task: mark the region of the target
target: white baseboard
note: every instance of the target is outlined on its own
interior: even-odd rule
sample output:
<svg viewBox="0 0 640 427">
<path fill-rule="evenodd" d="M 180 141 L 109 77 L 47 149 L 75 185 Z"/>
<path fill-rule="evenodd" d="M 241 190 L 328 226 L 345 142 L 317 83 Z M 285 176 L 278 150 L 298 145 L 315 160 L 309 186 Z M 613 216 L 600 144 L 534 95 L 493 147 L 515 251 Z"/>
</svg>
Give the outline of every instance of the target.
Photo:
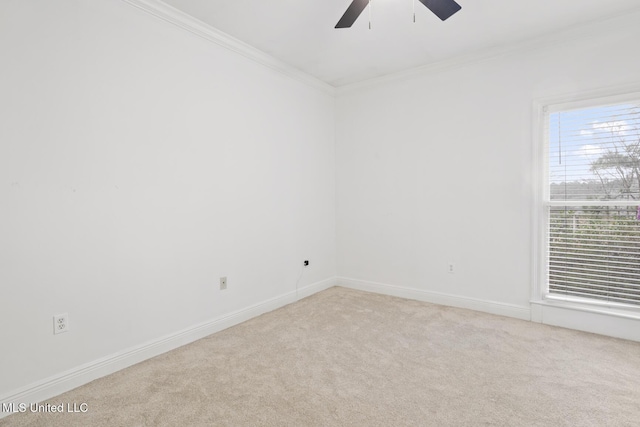
<svg viewBox="0 0 640 427">
<path fill-rule="evenodd" d="M 0 397 L 0 419 L 12 413 L 2 411 L 2 405 L 7 404 L 34 403 L 44 401 L 97 379 L 159 355 L 243 322 L 334 286 L 336 282 L 336 278 L 330 278 L 289 292 L 248 307 L 193 326 L 178 332 L 139 345 L 88 363 L 11 392 Z"/>
<path fill-rule="evenodd" d="M 337 286 L 341 286 L 353 289 L 377 293 L 404 298 L 422 301 L 442 305 L 468 309 L 525 320 L 531 320 L 531 311 L 529 307 L 520 306 L 485 300 L 471 298 L 398 286 L 354 279 L 342 277 L 337 277 Z"/>
</svg>

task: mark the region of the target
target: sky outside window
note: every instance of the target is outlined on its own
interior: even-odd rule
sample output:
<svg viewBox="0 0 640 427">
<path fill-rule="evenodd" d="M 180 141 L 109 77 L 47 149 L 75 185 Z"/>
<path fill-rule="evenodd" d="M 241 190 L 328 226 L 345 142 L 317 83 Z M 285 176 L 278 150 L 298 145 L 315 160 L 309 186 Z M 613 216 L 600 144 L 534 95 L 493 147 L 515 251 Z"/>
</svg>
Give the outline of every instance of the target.
<svg viewBox="0 0 640 427">
<path fill-rule="evenodd" d="M 579 200 L 640 200 L 640 102 L 613 105 L 554 113 L 549 115 L 549 174 L 552 199 Z"/>
</svg>

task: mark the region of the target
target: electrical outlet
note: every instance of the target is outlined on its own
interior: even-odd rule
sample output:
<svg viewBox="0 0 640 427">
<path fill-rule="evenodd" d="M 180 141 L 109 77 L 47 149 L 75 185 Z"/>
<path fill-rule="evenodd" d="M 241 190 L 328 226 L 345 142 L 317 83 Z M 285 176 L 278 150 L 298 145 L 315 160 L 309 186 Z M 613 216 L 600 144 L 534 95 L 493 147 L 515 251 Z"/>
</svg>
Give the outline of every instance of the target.
<svg viewBox="0 0 640 427">
<path fill-rule="evenodd" d="M 309 266 L 309 260 L 304 260 L 303 262 L 303 266 L 305 267 Z"/>
<path fill-rule="evenodd" d="M 53 315 L 54 334 L 58 334 L 66 332 L 69 330 L 69 317 L 67 313 L 63 313 L 65 314 Z"/>
<path fill-rule="evenodd" d="M 227 277 L 221 277 L 220 280 L 220 290 L 226 290 L 227 288 Z"/>
<path fill-rule="evenodd" d="M 450 274 L 454 274 L 455 272 L 455 264 L 453 262 L 449 262 L 448 265 L 448 273 Z"/>
</svg>

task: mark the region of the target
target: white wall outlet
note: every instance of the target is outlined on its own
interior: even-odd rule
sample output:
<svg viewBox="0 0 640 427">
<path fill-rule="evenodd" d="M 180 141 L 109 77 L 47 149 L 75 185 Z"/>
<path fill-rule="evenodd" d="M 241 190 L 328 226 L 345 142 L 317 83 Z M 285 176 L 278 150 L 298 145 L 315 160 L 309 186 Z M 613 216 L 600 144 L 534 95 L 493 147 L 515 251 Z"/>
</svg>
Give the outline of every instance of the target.
<svg viewBox="0 0 640 427">
<path fill-rule="evenodd" d="M 220 280 L 220 290 L 226 290 L 227 288 L 227 277 L 221 277 Z"/>
<path fill-rule="evenodd" d="M 67 313 L 62 313 L 64 314 L 55 315 L 53 316 L 54 334 L 58 334 L 69 331 L 69 317 Z"/>
<path fill-rule="evenodd" d="M 448 273 L 450 274 L 454 274 L 455 272 L 455 264 L 453 262 L 449 262 L 448 265 Z"/>
</svg>

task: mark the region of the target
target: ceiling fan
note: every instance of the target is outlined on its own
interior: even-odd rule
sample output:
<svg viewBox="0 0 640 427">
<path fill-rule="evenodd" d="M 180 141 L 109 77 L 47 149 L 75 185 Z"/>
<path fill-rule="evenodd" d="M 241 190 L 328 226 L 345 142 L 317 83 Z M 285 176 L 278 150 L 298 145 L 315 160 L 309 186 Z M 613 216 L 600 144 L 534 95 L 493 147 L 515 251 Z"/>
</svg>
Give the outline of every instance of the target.
<svg viewBox="0 0 640 427">
<path fill-rule="evenodd" d="M 443 21 L 444 21 L 460 10 L 461 6 L 453 0 L 418 0 L 424 5 Z M 336 25 L 335 28 L 350 28 L 360 15 L 367 5 L 369 5 L 371 0 L 353 0 L 342 17 Z"/>
</svg>

